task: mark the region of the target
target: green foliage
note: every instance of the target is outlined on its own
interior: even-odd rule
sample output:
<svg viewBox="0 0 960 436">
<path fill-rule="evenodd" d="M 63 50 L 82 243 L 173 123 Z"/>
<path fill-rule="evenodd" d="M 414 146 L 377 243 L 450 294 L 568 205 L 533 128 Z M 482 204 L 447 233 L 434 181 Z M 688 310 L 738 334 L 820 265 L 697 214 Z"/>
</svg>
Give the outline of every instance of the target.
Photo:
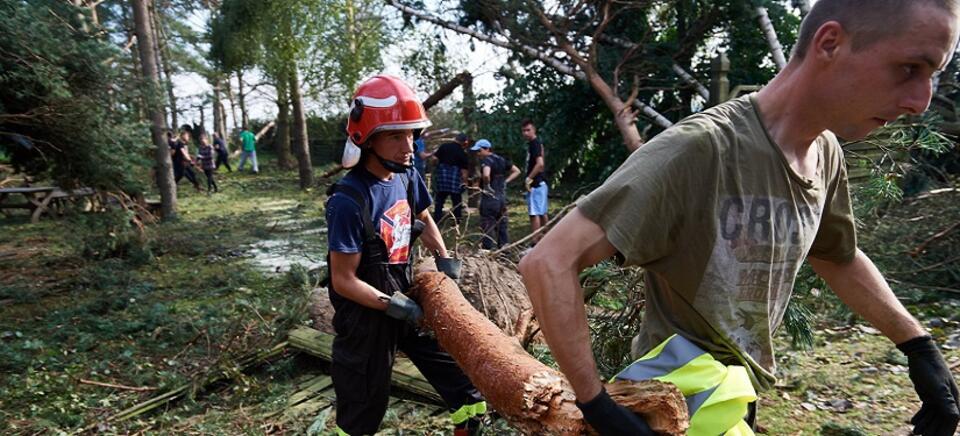
<svg viewBox="0 0 960 436">
<path fill-rule="evenodd" d="M 363 76 L 382 67 L 381 53 L 389 40 L 388 29 L 383 18 L 383 3 L 375 0 L 343 0 L 331 1 L 271 0 L 267 1 L 225 0 L 212 20 L 208 37 L 211 42 L 210 54 L 223 71 L 236 71 L 258 66 L 267 74 L 281 91 L 288 86 L 292 74 L 302 72 L 301 80 L 311 88 L 311 95 L 342 95 L 351 92 Z"/>
<path fill-rule="evenodd" d="M 115 68 L 114 59 L 122 54 L 100 34 L 84 32 L 76 12 L 69 3 L 51 0 L 40 0 L 30 2 L 4 2 L 0 8 L 0 86 L 0 152 L 9 156 L 13 165 L 19 170 L 38 177 L 48 177 L 64 187 L 85 185 L 108 189 L 137 190 L 141 185 L 136 175 L 145 173 L 147 162 L 145 152 L 149 146 L 144 127 L 133 121 L 138 95 L 123 95 L 116 84 L 128 79 L 123 68 Z"/>
<path fill-rule="evenodd" d="M 905 116 L 886 126 L 873 132 L 865 139 L 843 145 L 848 149 L 857 145 L 866 144 L 871 146 L 872 152 L 850 153 L 856 164 L 870 168 L 870 178 L 852 191 L 857 200 L 857 215 L 862 217 L 880 211 L 887 205 L 899 203 L 907 189 L 909 194 L 917 194 L 931 177 L 941 177 L 942 170 L 929 162 L 953 150 L 958 150 L 954 142 L 938 130 L 937 125 L 942 122 L 942 117 L 935 112 L 929 111 L 919 117 Z"/>
<path fill-rule="evenodd" d="M 74 231 L 70 233 L 68 240 L 78 255 L 89 260 L 100 260 L 114 258 L 125 259 L 134 264 L 144 264 L 149 262 L 153 256 L 151 249 L 151 241 L 143 232 L 132 223 L 133 213 L 125 210 L 110 209 L 102 213 L 80 213 L 72 215 L 69 220 Z"/>
<path fill-rule="evenodd" d="M 417 49 L 410 52 L 402 59 L 401 66 L 403 77 L 417 84 L 419 89 L 429 95 L 457 75 L 454 63 L 442 38 L 442 33 L 427 31 L 415 32 L 411 38 Z"/>
</svg>

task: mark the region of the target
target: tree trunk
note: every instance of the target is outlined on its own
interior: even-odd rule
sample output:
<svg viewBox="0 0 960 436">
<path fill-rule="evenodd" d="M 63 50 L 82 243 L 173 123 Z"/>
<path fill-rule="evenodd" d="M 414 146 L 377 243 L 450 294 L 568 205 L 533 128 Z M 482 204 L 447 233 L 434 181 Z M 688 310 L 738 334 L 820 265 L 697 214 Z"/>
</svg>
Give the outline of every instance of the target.
<svg viewBox="0 0 960 436">
<path fill-rule="evenodd" d="M 418 274 L 409 295 L 423 307 L 423 325 L 433 331 L 442 348 L 450 354 L 485 398 L 499 414 L 524 434 L 582 434 L 590 431 L 575 403 L 575 393 L 563 375 L 533 358 L 519 344 L 517 340 L 508 336 L 469 303 L 462 295 L 454 282 L 441 273 L 423 272 Z M 615 400 L 642 415 L 650 426 L 660 434 L 682 435 L 688 427 L 686 403 L 681 393 L 674 385 L 651 380 L 638 382 L 619 382 L 607 385 L 607 389 Z"/>
<path fill-rule="evenodd" d="M 139 56 L 139 48 L 140 42 L 136 37 L 135 23 L 131 21 L 129 15 L 130 11 L 125 6 L 122 10 L 122 21 L 130 39 L 133 44 L 130 51 L 132 68 L 131 75 L 139 80 L 133 82 L 135 87 L 143 79 L 141 71 Z M 140 93 L 141 98 L 138 98 L 135 102 L 138 121 L 142 122 L 146 121 L 145 105 L 147 104 Z M 128 90 L 133 91 L 134 89 L 128 87 Z"/>
<path fill-rule="evenodd" d="M 157 71 L 157 78 L 161 86 L 160 90 L 165 82 L 163 75 L 162 66 L 163 62 L 160 58 L 161 51 L 159 45 L 156 28 L 154 27 L 155 19 L 155 6 L 151 0 L 148 9 L 149 14 L 148 18 L 151 23 L 151 37 L 150 42 L 153 53 L 153 57 Z M 161 109 L 163 110 L 164 122 L 166 128 L 176 130 L 178 126 L 169 124 L 169 118 L 168 103 L 161 104 Z"/>
<path fill-rule="evenodd" d="M 223 139 L 226 141 L 227 136 L 226 135 L 227 130 L 226 119 L 226 114 L 225 107 L 222 100 L 223 99 L 218 103 L 219 111 L 221 115 L 220 124 L 218 127 L 218 131 Z"/>
<path fill-rule="evenodd" d="M 292 169 L 292 161 L 290 141 L 290 107 L 289 94 L 286 86 L 282 86 L 282 84 L 278 84 L 277 89 L 277 103 L 278 107 L 276 143 L 278 162 L 278 166 L 284 170 Z"/>
<path fill-rule="evenodd" d="M 151 138 L 156 148 L 157 174 L 157 180 L 161 198 L 161 213 L 164 221 L 177 219 L 177 198 L 169 147 L 163 136 L 165 130 L 162 107 L 160 103 L 160 86 L 157 67 L 153 50 L 153 32 L 151 28 L 148 5 L 149 0 L 133 0 L 132 4 L 142 68 L 142 75 L 149 90 L 148 95 L 147 107 L 151 124 Z"/>
<path fill-rule="evenodd" d="M 246 129 L 250 129 L 248 115 L 245 103 L 245 97 L 243 85 L 243 74 L 242 70 L 237 70 L 238 88 L 238 100 L 241 112 L 242 122 L 241 126 Z"/>
<path fill-rule="evenodd" d="M 174 86 L 172 81 L 173 71 L 170 60 L 170 53 L 166 33 L 163 27 L 163 21 L 160 16 L 160 12 L 154 8 L 154 22 L 156 25 L 155 32 L 158 37 L 158 44 L 160 51 L 158 54 L 165 79 L 164 83 L 166 87 L 167 95 L 169 102 L 171 125 L 174 130 L 179 128 L 177 100 L 174 91 Z"/>
<path fill-rule="evenodd" d="M 786 67 L 787 62 L 781 45 L 778 40 L 776 32 L 765 7 L 759 6 L 754 9 L 762 31 L 769 46 L 774 61 L 779 71 Z"/>
<path fill-rule="evenodd" d="M 309 149 L 307 128 L 302 98 L 299 86 L 298 70 L 294 67 L 290 77 L 289 89 L 290 97 L 293 109 L 292 129 L 293 133 L 293 149 L 297 156 L 298 163 L 300 188 L 305 190 L 313 187 L 313 173 Z"/>
<path fill-rule="evenodd" d="M 227 80 L 227 85 L 225 89 L 226 95 L 231 107 L 231 114 L 233 127 L 235 132 L 239 132 L 238 118 L 236 110 L 237 106 L 233 93 L 232 89 L 232 85 L 228 76 Z"/>
<path fill-rule="evenodd" d="M 223 138 L 223 133 L 221 129 L 222 120 L 224 115 L 222 111 L 221 100 L 220 82 L 219 78 L 215 78 L 212 82 L 213 93 L 212 96 L 212 107 L 213 125 L 212 132 L 218 134 Z"/>
</svg>

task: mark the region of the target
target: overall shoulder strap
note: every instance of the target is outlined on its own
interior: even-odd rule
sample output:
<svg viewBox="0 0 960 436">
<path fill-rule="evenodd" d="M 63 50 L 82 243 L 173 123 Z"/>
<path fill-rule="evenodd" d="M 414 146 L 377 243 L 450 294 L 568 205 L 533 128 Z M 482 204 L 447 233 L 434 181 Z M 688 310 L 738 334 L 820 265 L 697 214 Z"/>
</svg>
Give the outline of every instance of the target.
<svg viewBox="0 0 960 436">
<path fill-rule="evenodd" d="M 360 206 L 365 236 L 367 240 L 379 238 L 373 228 L 373 223 L 369 206 L 364 195 L 351 186 L 341 183 L 333 184 L 327 193 L 331 196 L 338 192 L 348 196 L 352 199 Z"/>
</svg>

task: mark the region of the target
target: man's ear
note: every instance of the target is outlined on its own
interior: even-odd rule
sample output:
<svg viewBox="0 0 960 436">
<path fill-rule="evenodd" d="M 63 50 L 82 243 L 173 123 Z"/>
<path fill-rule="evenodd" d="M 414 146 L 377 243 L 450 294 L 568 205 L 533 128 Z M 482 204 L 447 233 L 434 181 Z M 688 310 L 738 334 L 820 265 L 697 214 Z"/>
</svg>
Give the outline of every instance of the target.
<svg viewBox="0 0 960 436">
<path fill-rule="evenodd" d="M 835 59 L 842 45 L 849 42 L 849 35 L 838 21 L 827 21 L 818 28 L 813 38 L 810 50 L 812 56 L 823 61 L 831 61 Z"/>
</svg>

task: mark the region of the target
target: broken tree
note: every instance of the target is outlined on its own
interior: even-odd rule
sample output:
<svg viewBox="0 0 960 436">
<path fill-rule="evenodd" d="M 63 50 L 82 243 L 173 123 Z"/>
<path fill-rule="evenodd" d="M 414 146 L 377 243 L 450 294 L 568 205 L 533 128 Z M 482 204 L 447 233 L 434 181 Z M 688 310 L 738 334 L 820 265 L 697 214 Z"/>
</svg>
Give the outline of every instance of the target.
<svg viewBox="0 0 960 436">
<path fill-rule="evenodd" d="M 517 340 L 506 335 L 495 325 L 473 308 L 463 296 L 454 282 L 441 273 L 423 272 L 418 275 L 410 294 L 424 309 L 424 326 L 434 331 L 441 346 L 450 353 L 495 410 L 515 427 L 528 434 L 583 434 L 591 431 L 575 404 L 575 396 L 572 388 L 563 375 L 536 360 L 520 347 Z M 662 434 L 681 435 L 688 428 L 686 403 L 678 389 L 671 384 L 650 380 L 640 382 L 618 382 L 606 385 L 607 390 L 617 402 L 642 415 L 654 430 Z"/>
</svg>

